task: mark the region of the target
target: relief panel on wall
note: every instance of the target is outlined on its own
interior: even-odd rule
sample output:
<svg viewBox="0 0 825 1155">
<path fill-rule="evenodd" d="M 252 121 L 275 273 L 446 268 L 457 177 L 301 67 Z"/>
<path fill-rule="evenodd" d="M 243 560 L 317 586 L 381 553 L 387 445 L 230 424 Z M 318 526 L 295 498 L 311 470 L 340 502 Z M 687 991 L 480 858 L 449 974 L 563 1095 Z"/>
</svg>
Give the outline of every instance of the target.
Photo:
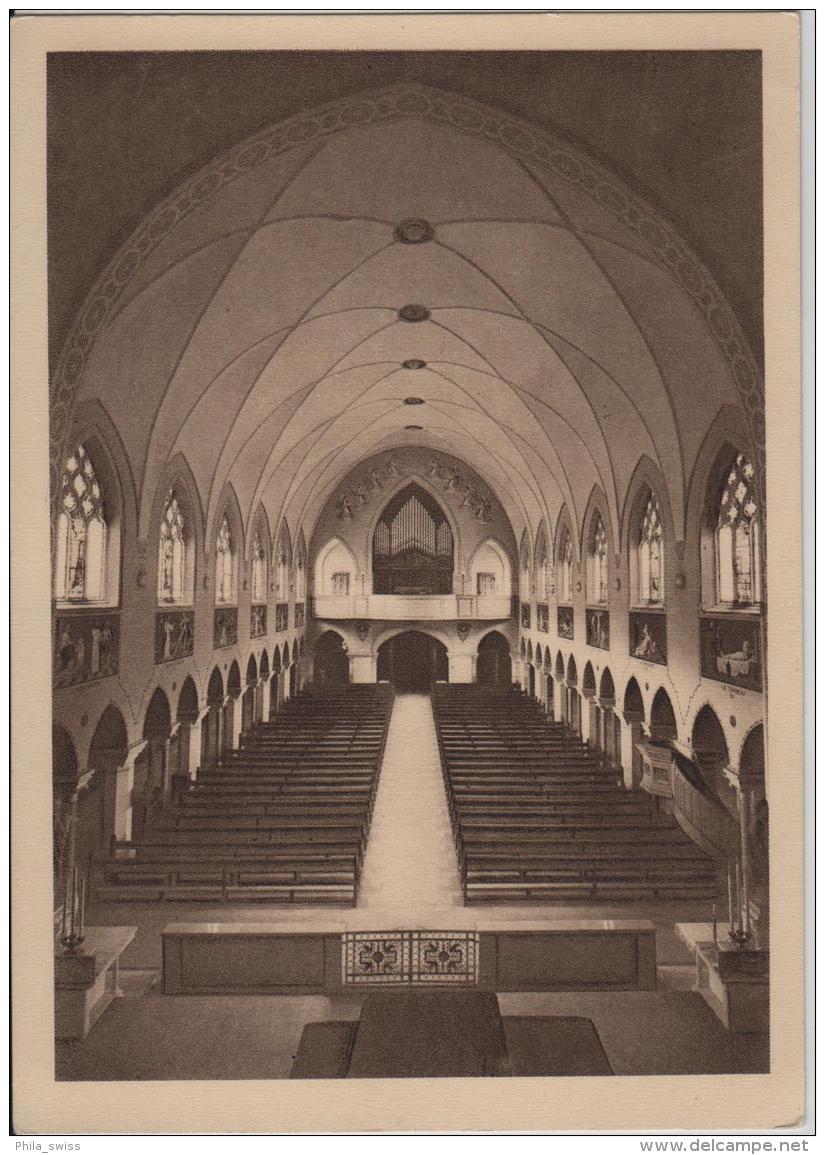
<svg viewBox="0 0 825 1155">
<path fill-rule="evenodd" d="M 179 659 L 192 655 L 194 648 L 194 610 L 167 611 L 156 612 L 155 619 L 155 663 L 158 664 Z"/>
<path fill-rule="evenodd" d="M 568 640 L 573 640 L 574 636 L 574 612 L 572 606 L 559 606 L 557 609 L 557 632 L 559 637 Z"/>
<path fill-rule="evenodd" d="M 250 608 L 250 637 L 255 638 L 264 636 L 267 631 L 267 606 L 264 604 L 253 604 Z"/>
<path fill-rule="evenodd" d="M 610 628 L 609 611 L 602 609 L 596 609 L 588 608 L 586 612 L 586 640 L 588 645 L 602 649 L 609 649 L 610 643 Z"/>
<path fill-rule="evenodd" d="M 55 638 L 53 678 L 55 688 L 85 683 L 116 674 L 118 670 L 119 652 L 119 624 L 118 613 L 104 613 L 57 614 L 55 624 Z"/>
<path fill-rule="evenodd" d="M 305 604 L 303 603 L 296 603 L 294 610 L 295 628 L 300 628 L 304 626 L 305 622 Z"/>
<path fill-rule="evenodd" d="M 629 652 L 631 656 L 646 661 L 664 665 L 667 661 L 667 637 L 666 614 L 659 613 L 631 611 L 629 617 Z"/>
<path fill-rule="evenodd" d="M 538 603 L 536 607 L 537 613 L 537 628 L 540 632 L 549 633 L 549 606 L 545 603 Z"/>
<path fill-rule="evenodd" d="M 523 604 L 521 606 L 521 612 L 520 617 L 522 628 L 531 629 L 531 608 L 530 604 Z"/>
<path fill-rule="evenodd" d="M 238 619 L 237 607 L 215 608 L 214 617 L 214 637 L 213 644 L 216 649 L 234 645 L 237 641 Z"/>
<path fill-rule="evenodd" d="M 288 603 L 280 603 L 276 605 L 275 624 L 275 632 L 282 632 L 288 630 L 288 614 L 289 608 Z"/>
<path fill-rule="evenodd" d="M 761 632 L 761 620 L 703 615 L 700 622 L 702 676 L 744 688 L 758 691 L 762 689 Z"/>
</svg>

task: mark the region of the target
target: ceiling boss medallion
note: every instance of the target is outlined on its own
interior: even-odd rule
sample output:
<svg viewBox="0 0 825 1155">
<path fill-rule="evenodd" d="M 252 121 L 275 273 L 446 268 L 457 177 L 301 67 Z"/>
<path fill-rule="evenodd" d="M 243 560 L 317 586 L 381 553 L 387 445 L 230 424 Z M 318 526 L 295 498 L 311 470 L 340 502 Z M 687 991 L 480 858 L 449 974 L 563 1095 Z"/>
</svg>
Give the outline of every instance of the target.
<svg viewBox="0 0 825 1155">
<path fill-rule="evenodd" d="M 402 362 L 402 368 L 409 370 L 420 370 L 426 367 L 426 361 L 416 358 L 408 359 Z"/>
<path fill-rule="evenodd" d="M 411 323 L 420 322 L 428 320 L 430 316 L 430 311 L 424 306 L 420 304 L 408 304 L 398 309 L 398 315 L 400 320 Z"/>
<path fill-rule="evenodd" d="M 419 244 L 429 242 L 434 237 L 434 228 L 428 221 L 420 219 L 410 219 L 399 223 L 394 230 L 394 236 L 397 241 L 404 244 Z"/>
</svg>

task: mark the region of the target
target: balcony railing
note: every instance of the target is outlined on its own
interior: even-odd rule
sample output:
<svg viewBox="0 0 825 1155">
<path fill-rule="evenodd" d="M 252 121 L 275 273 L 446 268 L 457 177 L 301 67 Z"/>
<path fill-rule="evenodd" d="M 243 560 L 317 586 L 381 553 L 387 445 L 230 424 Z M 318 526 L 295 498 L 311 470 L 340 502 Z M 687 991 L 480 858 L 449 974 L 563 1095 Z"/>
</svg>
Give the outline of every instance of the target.
<svg viewBox="0 0 825 1155">
<path fill-rule="evenodd" d="M 345 596 L 325 595 L 317 596 L 313 602 L 313 611 L 316 618 L 339 620 L 348 619 L 421 620 L 503 620 L 512 616 L 511 597 L 503 595 L 392 595 L 370 594 L 361 596 Z"/>
</svg>

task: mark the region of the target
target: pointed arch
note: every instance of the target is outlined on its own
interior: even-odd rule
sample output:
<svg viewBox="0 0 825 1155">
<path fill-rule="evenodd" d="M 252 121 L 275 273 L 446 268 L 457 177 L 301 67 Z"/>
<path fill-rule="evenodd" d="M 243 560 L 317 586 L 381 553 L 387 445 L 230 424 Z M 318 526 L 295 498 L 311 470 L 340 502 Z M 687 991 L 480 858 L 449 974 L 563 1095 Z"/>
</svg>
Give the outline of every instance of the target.
<svg viewBox="0 0 825 1155">
<path fill-rule="evenodd" d="M 243 521 L 239 503 L 233 486 L 227 481 L 217 504 L 215 516 L 212 521 L 210 535 L 207 539 L 214 564 L 215 600 L 217 604 L 237 605 L 243 560 L 245 553 Z"/>
<path fill-rule="evenodd" d="M 480 596 L 495 596 L 512 597 L 512 561 L 508 552 L 499 541 L 491 537 L 486 539 L 477 546 L 469 563 L 468 572 L 470 584 L 470 592 Z"/>
<path fill-rule="evenodd" d="M 582 523 L 582 536 L 580 556 L 585 559 L 585 584 L 586 600 L 588 604 L 605 605 L 609 603 L 609 583 L 614 564 L 616 534 L 611 523 L 608 504 L 603 492 L 598 486 L 593 486 Z"/>
<path fill-rule="evenodd" d="M 609 668 L 605 667 L 601 675 L 599 685 L 599 697 L 602 704 L 615 704 L 615 688 L 612 676 Z"/>
<path fill-rule="evenodd" d="M 596 685 L 594 669 L 590 661 L 587 661 L 582 674 L 582 695 L 589 698 L 595 696 L 596 690 Z"/>
<path fill-rule="evenodd" d="M 290 590 L 293 552 L 292 547 L 292 541 L 288 524 L 284 517 L 281 522 L 278 532 L 275 548 L 274 569 L 275 580 L 274 582 L 276 599 L 280 602 L 288 601 Z"/>
<path fill-rule="evenodd" d="M 178 698 L 176 715 L 177 721 L 193 721 L 198 715 L 199 711 L 198 692 L 192 676 L 187 676 L 182 685 Z"/>
<path fill-rule="evenodd" d="M 294 573 L 293 580 L 296 602 L 300 603 L 305 601 L 307 592 L 307 573 L 308 557 L 306 544 L 302 527 L 300 527 L 294 552 L 293 567 Z"/>
<path fill-rule="evenodd" d="M 247 562 L 249 567 L 251 599 L 253 604 L 266 604 L 269 588 L 269 570 L 272 547 L 268 516 L 262 502 L 252 521 L 252 527 L 248 539 L 248 553 Z"/>
<path fill-rule="evenodd" d="M 261 680 L 265 681 L 269 679 L 270 673 L 269 657 L 266 649 L 263 649 L 260 656 L 259 667 L 259 675 Z"/>
<path fill-rule="evenodd" d="M 555 679 L 560 682 L 564 680 L 565 676 L 565 666 L 563 654 L 560 650 L 557 654 L 555 662 Z"/>
<path fill-rule="evenodd" d="M 237 699 L 241 692 L 241 682 L 240 669 L 237 660 L 233 660 L 228 673 L 227 680 L 227 694 L 232 698 Z"/>
<path fill-rule="evenodd" d="M 209 681 L 207 691 L 207 701 L 209 704 L 222 703 L 225 698 L 223 677 L 218 666 L 214 666 Z"/>
<path fill-rule="evenodd" d="M 357 563 L 351 548 L 341 538 L 334 536 L 327 541 L 318 552 L 315 560 L 313 578 L 313 592 L 315 596 L 353 596 L 356 592 Z"/>
<path fill-rule="evenodd" d="M 644 703 L 641 691 L 638 683 L 635 677 L 631 677 L 626 685 L 624 695 L 623 710 L 626 716 L 632 715 L 637 721 L 644 721 L 645 717 Z"/>
<path fill-rule="evenodd" d="M 533 554 L 534 562 L 534 570 L 533 585 L 537 602 L 546 602 L 553 595 L 554 590 L 551 541 L 544 519 L 542 519 L 537 532 Z"/>
<path fill-rule="evenodd" d="M 561 510 L 556 525 L 556 535 L 553 552 L 556 575 L 556 590 L 559 603 L 570 606 L 573 602 L 574 580 L 574 570 L 577 554 L 577 543 L 568 507 L 564 505 Z"/>
<path fill-rule="evenodd" d="M 169 600 L 185 605 L 193 605 L 198 574 L 202 572 L 204 554 L 203 517 L 198 490 L 190 466 L 184 455 L 178 452 L 169 462 L 161 477 L 151 510 L 149 525 L 150 538 L 149 563 L 152 568 L 149 575 L 152 588 L 157 589 L 159 604 Z M 173 597 L 175 586 L 170 587 L 171 593 L 168 599 L 162 593 L 162 562 L 164 547 L 161 531 L 170 505 L 173 501 L 180 513 L 180 539 L 182 555 L 179 559 L 181 580 L 177 588 L 177 596 Z"/>
<path fill-rule="evenodd" d="M 445 594 L 453 592 L 455 561 L 458 544 L 453 518 L 445 503 L 435 494 L 431 486 L 424 484 L 416 477 L 407 476 L 396 487 L 380 509 L 371 528 L 369 558 L 371 568 L 373 592 L 385 594 L 410 591 Z"/>
<path fill-rule="evenodd" d="M 577 686 L 577 668 L 574 656 L 571 654 L 567 660 L 566 679 L 569 686 Z"/>
<path fill-rule="evenodd" d="M 255 656 L 254 654 L 250 654 L 248 660 L 246 670 L 246 685 L 256 685 L 258 681 L 258 668 Z"/>
<path fill-rule="evenodd" d="M 532 558 L 532 550 L 528 530 L 524 529 L 519 548 L 519 597 L 522 602 L 530 602 L 532 597 L 533 589 Z"/>
<path fill-rule="evenodd" d="M 171 731 L 172 723 L 172 718 L 169 700 L 163 688 L 157 687 L 151 697 L 144 716 L 143 731 L 143 737 L 148 740 L 167 737 Z"/>
<path fill-rule="evenodd" d="M 660 687 L 656 692 L 652 702 L 650 714 L 650 728 L 651 738 L 658 741 L 675 739 L 677 735 L 677 727 L 675 714 L 670 697 L 664 688 Z"/>
</svg>

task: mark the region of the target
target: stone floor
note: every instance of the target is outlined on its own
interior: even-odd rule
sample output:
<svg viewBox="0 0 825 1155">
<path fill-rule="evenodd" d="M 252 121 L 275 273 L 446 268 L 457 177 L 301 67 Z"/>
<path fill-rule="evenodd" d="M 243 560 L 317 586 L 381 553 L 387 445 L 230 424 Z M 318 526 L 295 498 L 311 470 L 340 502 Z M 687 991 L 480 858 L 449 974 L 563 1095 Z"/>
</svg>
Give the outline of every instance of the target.
<svg viewBox="0 0 825 1155">
<path fill-rule="evenodd" d="M 430 695 L 404 694 L 395 697 L 359 891 L 358 909 L 393 911 L 403 920 L 410 917 L 427 919 L 430 910 L 442 917 L 445 910 L 462 906 L 459 872 L 445 791 Z"/>
<path fill-rule="evenodd" d="M 116 1000 L 83 1043 L 58 1043 L 56 1058 L 59 1079 L 266 1079 L 287 1077 L 306 1022 L 359 1018 L 362 993 L 327 996 L 164 996 L 160 990 L 161 930 L 169 921 L 276 922 L 308 927 L 320 921 L 340 920 L 341 929 L 391 925 L 457 929 L 461 926 L 484 926 L 486 920 L 649 919 L 656 924 L 660 987 L 655 992 L 631 992 L 498 995 L 503 1015 L 580 1015 L 592 1018 L 615 1074 L 749 1073 L 768 1069 L 768 1040 L 763 1036 L 730 1036 L 692 987 L 693 973 L 690 956 L 673 931 L 675 922 L 707 922 L 710 912 L 700 903 L 537 904 L 521 906 L 463 908 L 430 700 L 425 695 L 399 695 L 395 702 L 356 909 L 280 908 L 258 904 L 237 905 L 136 903 L 92 905 L 89 920 L 92 925 L 135 925 L 139 931 L 122 959 L 124 997 Z"/>
</svg>

